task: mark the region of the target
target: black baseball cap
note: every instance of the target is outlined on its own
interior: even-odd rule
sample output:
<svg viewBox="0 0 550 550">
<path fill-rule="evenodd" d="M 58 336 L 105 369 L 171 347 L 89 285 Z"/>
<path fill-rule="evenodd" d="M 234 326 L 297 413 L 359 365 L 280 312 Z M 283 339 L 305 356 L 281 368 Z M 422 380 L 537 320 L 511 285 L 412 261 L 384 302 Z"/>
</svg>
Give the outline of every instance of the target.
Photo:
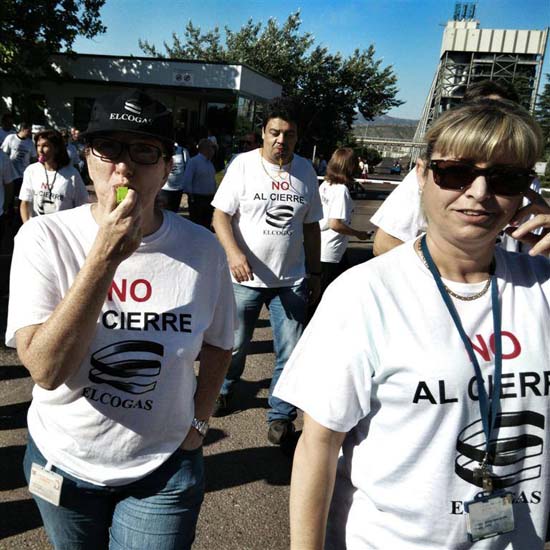
<svg viewBox="0 0 550 550">
<path fill-rule="evenodd" d="M 92 109 L 90 121 L 86 130 L 81 136 L 88 138 L 98 134 L 114 132 L 128 132 L 156 138 L 171 146 L 174 144 L 174 124 L 172 112 L 164 105 L 147 94 L 137 89 L 128 89 L 124 91 L 107 95 L 97 98 Z"/>
</svg>

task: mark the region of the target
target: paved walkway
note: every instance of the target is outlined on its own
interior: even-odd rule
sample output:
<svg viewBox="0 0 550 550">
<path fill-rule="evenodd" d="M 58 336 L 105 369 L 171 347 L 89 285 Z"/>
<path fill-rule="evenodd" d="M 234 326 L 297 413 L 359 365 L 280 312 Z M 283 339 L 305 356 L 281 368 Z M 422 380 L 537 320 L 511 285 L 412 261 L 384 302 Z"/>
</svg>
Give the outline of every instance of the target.
<svg viewBox="0 0 550 550">
<path fill-rule="evenodd" d="M 236 390 L 235 400 L 240 405 L 235 413 L 226 417 L 212 419 L 212 426 L 205 443 L 205 456 L 207 484 L 205 501 L 200 516 L 194 550 L 287 550 L 289 546 L 288 505 L 291 459 L 266 441 L 267 429 L 266 417 L 268 389 L 274 360 L 271 331 L 265 309 L 255 332 L 244 380 Z M 50 549 L 37 509 L 27 490 L 21 467 L 27 435 L 26 414 L 31 399 L 32 381 L 20 363 L 15 352 L 0 345 L 0 546 L 1 550 Z M 354 226 L 366 230 L 371 229 L 368 219 L 379 201 L 361 201 L 356 209 Z M 370 243 L 351 242 L 350 254 L 354 264 L 370 257 Z M 0 299 L 0 331 L 3 335 L 5 328 L 6 299 Z"/>
</svg>

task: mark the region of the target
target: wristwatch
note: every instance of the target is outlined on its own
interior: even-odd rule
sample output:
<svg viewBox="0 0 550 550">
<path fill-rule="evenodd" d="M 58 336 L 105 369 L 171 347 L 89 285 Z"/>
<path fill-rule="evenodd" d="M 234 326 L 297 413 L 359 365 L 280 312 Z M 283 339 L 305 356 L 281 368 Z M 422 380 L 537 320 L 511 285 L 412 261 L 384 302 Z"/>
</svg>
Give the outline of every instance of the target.
<svg viewBox="0 0 550 550">
<path fill-rule="evenodd" d="M 200 420 L 195 417 L 195 418 L 192 419 L 191 426 L 204 438 L 206 435 L 209 429 L 209 424 L 207 420 Z"/>
</svg>

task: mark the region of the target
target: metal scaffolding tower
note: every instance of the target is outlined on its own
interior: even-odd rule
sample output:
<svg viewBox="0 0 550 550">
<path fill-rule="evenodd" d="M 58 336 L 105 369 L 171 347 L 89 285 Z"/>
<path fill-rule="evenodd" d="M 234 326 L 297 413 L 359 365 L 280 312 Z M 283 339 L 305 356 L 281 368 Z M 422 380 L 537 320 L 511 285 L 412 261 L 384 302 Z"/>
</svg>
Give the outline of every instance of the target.
<svg viewBox="0 0 550 550">
<path fill-rule="evenodd" d="M 484 80 L 503 80 L 514 85 L 525 107 L 532 112 L 534 110 L 548 36 L 548 28 L 541 30 L 523 30 L 479 29 L 479 21 L 475 20 L 475 3 L 458 3 L 455 9 L 455 19 L 447 23 L 443 35 L 440 59 L 413 141 L 421 142 L 431 122 L 446 110 L 460 103 L 466 90 L 472 83 Z M 413 156 L 418 157 L 418 150 Z"/>
</svg>

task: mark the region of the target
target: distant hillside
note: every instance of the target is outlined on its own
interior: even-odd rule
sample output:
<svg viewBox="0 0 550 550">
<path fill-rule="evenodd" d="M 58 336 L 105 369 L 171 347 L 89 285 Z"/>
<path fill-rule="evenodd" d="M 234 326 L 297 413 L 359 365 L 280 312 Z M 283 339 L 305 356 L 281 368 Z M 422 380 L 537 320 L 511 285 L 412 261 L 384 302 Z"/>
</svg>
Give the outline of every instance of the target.
<svg viewBox="0 0 550 550">
<path fill-rule="evenodd" d="M 379 117 L 375 117 L 372 121 L 368 121 L 359 113 L 357 113 L 357 116 L 353 126 L 355 127 L 370 126 L 411 126 L 416 128 L 419 121 L 417 120 L 407 119 L 392 117 L 388 115 L 383 115 Z"/>
<path fill-rule="evenodd" d="M 400 125 L 396 124 L 392 125 L 370 125 L 365 124 L 353 126 L 352 133 L 356 136 L 385 139 L 395 139 L 412 140 L 416 129 L 416 125 L 412 126 L 408 125 Z"/>
</svg>

